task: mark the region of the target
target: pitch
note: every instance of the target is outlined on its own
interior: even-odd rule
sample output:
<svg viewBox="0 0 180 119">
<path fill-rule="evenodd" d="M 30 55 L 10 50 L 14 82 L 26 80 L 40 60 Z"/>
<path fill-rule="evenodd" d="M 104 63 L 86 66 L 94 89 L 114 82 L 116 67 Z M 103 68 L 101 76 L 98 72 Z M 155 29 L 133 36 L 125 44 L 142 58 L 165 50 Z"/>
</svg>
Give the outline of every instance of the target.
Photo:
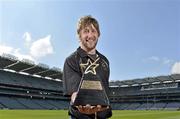
<svg viewBox="0 0 180 119">
<path fill-rule="evenodd" d="M 67 110 L 0 110 L 0 119 L 69 119 L 69 118 L 67 114 Z M 180 119 L 180 111 L 126 111 L 114 110 L 113 113 L 113 117 L 109 119 Z"/>
</svg>

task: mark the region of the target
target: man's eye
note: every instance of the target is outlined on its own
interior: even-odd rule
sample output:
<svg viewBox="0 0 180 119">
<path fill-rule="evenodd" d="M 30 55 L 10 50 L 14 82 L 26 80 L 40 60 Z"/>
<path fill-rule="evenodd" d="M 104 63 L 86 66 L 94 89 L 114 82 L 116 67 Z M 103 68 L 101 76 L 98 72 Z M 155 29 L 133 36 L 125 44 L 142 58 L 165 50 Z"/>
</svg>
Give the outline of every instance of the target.
<svg viewBox="0 0 180 119">
<path fill-rule="evenodd" d="M 88 30 L 84 30 L 84 33 L 88 33 Z"/>
<path fill-rule="evenodd" d="M 91 31 L 94 33 L 97 31 L 93 30 Z"/>
</svg>

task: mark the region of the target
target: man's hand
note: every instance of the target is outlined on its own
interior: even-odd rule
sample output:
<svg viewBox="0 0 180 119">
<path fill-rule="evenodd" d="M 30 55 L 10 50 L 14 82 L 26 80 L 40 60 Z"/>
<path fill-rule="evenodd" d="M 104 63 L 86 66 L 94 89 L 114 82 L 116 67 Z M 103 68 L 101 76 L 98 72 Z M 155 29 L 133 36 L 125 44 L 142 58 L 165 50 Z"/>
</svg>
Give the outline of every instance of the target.
<svg viewBox="0 0 180 119">
<path fill-rule="evenodd" d="M 109 108 L 109 106 L 105 107 L 103 107 L 100 105 L 92 106 L 89 104 L 88 104 L 84 106 L 80 105 L 75 107 L 82 113 L 87 114 L 95 114 L 96 112 L 103 111 Z"/>
</svg>

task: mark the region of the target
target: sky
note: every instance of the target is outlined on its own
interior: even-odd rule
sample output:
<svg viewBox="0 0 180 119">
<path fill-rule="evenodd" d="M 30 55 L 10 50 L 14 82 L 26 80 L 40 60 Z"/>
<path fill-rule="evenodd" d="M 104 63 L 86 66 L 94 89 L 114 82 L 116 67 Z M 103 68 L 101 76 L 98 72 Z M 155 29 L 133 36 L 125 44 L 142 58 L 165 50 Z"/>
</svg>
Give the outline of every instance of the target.
<svg viewBox="0 0 180 119">
<path fill-rule="evenodd" d="M 110 65 L 110 80 L 124 80 L 158 76 L 180 73 L 180 0 L 0 0 L 0 56 L 4 53 L 15 55 L 21 61 L 23 58 L 33 60 L 36 64 L 40 63 L 47 64 L 50 68 L 57 67 L 63 69 L 64 60 L 67 57 L 79 47 L 78 38 L 76 34 L 76 26 L 79 18 L 86 15 L 90 15 L 96 18 L 99 22 L 101 34 L 98 41 L 97 50 L 103 54 L 109 59 Z"/>
</svg>

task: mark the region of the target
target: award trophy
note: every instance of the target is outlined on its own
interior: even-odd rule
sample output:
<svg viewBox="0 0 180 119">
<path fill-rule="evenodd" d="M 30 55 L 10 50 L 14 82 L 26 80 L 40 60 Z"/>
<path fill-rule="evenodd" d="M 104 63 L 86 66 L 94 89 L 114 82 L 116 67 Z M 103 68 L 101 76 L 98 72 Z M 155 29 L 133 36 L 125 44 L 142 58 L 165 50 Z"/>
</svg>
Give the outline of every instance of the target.
<svg viewBox="0 0 180 119">
<path fill-rule="evenodd" d="M 96 63 L 99 59 L 99 58 L 92 62 L 91 63 L 90 58 L 86 64 L 81 64 L 83 65 L 87 65 L 82 77 L 80 83 L 78 90 L 77 95 L 75 99 L 74 104 L 78 109 L 81 112 L 87 114 L 94 114 L 99 111 L 102 111 L 108 109 L 110 104 L 109 105 L 109 100 L 107 96 L 106 92 L 102 83 L 102 82 L 99 77 L 96 73 L 96 68 L 100 65 Z M 89 111 L 87 113 L 85 109 L 83 111 L 83 107 L 87 106 L 88 104 L 90 108 L 93 108 Z"/>
</svg>

